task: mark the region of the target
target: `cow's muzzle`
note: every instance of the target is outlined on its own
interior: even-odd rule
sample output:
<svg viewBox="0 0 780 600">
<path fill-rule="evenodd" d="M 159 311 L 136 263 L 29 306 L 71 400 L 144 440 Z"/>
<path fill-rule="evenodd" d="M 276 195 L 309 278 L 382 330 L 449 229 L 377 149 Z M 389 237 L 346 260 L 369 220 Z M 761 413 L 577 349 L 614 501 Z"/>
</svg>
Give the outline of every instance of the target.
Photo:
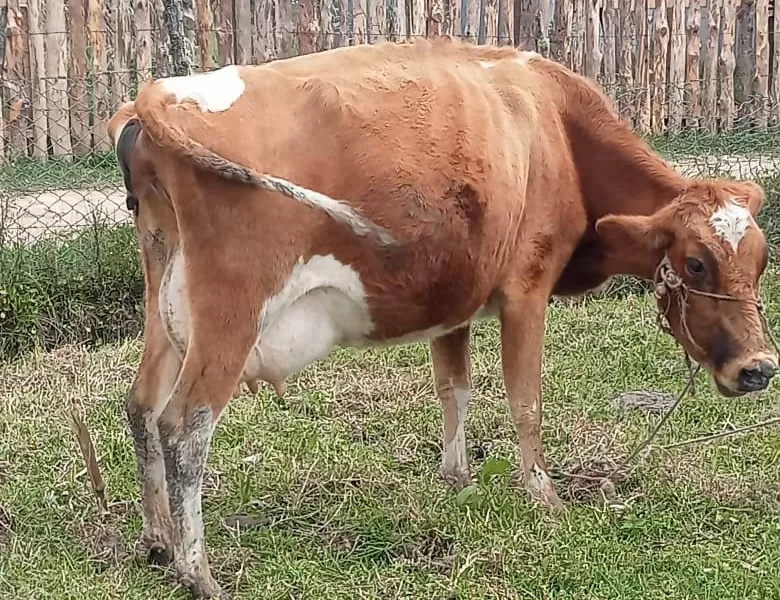
<svg viewBox="0 0 780 600">
<path fill-rule="evenodd" d="M 777 368 L 771 361 L 763 359 L 755 363 L 740 370 L 737 379 L 740 392 L 750 392 L 759 391 L 767 388 L 769 383 L 776 373 Z"/>
</svg>

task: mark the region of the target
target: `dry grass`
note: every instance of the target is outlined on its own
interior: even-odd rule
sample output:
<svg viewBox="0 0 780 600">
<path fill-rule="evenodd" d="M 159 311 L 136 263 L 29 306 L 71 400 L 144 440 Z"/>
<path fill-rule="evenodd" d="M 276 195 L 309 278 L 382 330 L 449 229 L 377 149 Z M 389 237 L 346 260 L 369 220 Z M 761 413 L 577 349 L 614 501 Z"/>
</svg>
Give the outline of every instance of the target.
<svg viewBox="0 0 780 600">
<path fill-rule="evenodd" d="M 291 381 L 287 397 L 280 401 L 267 389 L 232 401 L 213 441 L 204 490 L 204 512 L 210 556 L 218 578 L 235 600 L 263 598 L 474 598 L 657 599 L 680 598 L 759 599 L 780 597 L 780 488 L 780 429 L 768 428 L 731 438 L 649 454 L 616 488 L 614 497 L 563 475 L 609 468 L 631 452 L 660 415 L 614 402 L 627 389 L 676 394 L 685 383 L 686 367 L 669 339 L 655 332 L 653 309 L 646 297 L 620 299 L 601 298 L 551 306 L 544 370 L 544 443 L 568 510 L 556 517 L 532 505 L 518 485 L 516 444 L 503 393 L 495 322 L 481 324 L 473 334 L 474 395 L 467 430 L 474 471 L 495 459 L 509 459 L 516 475 L 487 483 L 480 506 L 463 507 L 438 479 L 441 412 L 434 398 L 428 348 L 419 344 L 379 351 L 340 350 Z M 141 342 L 130 341 L 91 352 L 70 347 L 0 368 L 0 597 L 4 599 L 110 599 L 188 598 L 166 570 L 148 568 L 134 550 L 140 522 L 135 462 L 121 404 L 140 357 Z M 661 445 L 761 420 L 778 407 L 777 391 L 732 401 L 718 397 L 701 377 L 696 396 L 685 401 L 657 439 Z M 68 417 L 72 400 L 83 406 L 107 487 L 108 513 L 100 514 Z M 764 289 L 773 322 L 780 314 L 780 279 L 774 276 Z"/>
</svg>

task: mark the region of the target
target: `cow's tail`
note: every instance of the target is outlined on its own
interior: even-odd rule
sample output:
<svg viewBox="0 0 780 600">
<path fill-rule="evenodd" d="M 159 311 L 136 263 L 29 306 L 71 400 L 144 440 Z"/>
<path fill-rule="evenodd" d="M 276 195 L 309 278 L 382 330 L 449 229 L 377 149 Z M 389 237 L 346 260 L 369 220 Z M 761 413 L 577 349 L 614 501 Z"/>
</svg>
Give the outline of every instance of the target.
<svg viewBox="0 0 780 600">
<path fill-rule="evenodd" d="M 393 246 L 398 244 L 393 235 L 385 228 L 373 222 L 347 203 L 278 177 L 260 173 L 221 156 L 190 137 L 176 121 L 175 114 L 167 108 L 172 104 L 171 95 L 158 80 L 144 84 L 135 101 L 135 112 L 143 127 L 144 132 L 162 147 L 190 161 L 200 168 L 215 174 L 225 179 L 258 187 L 277 192 L 308 206 L 322 210 L 335 220 L 348 226 L 356 235 L 375 238 L 378 243 L 384 246 Z"/>
</svg>

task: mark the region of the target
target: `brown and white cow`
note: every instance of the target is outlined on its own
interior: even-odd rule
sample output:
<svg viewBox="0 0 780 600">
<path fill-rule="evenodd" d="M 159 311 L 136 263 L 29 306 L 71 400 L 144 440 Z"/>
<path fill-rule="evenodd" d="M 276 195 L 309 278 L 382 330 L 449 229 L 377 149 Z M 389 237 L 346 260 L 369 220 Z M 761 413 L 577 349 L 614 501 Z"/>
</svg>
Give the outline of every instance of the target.
<svg viewBox="0 0 780 600">
<path fill-rule="evenodd" d="M 660 304 L 678 341 L 711 372 L 721 392 L 730 396 L 767 387 L 778 360 L 767 345 L 755 298 L 768 253 L 764 238 L 754 219 L 765 198 L 760 187 L 748 182 L 688 180 L 675 172 L 619 119 L 601 92 L 588 80 L 531 52 L 438 40 L 404 44 L 362 45 L 255 66 L 230 66 L 211 73 L 150 82 L 109 123 L 134 211 L 146 282 L 145 349 L 127 406 L 142 482 L 145 541 L 154 560 L 173 560 L 180 577 L 199 597 L 219 594 L 206 557 L 200 502 L 201 483 L 212 431 L 238 384 L 261 380 L 283 391 L 285 379 L 328 354 L 335 345 L 368 346 L 430 340 L 437 393 L 443 409 L 443 475 L 459 487 L 470 480 L 464 429 L 470 388 L 468 345 L 470 322 L 490 315 L 500 318 L 503 371 L 511 413 L 517 429 L 526 485 L 533 497 L 554 508 L 560 505 L 541 446 L 541 365 L 546 309 L 550 295 L 580 294 L 621 273 L 653 280 L 661 268 Z"/>
</svg>

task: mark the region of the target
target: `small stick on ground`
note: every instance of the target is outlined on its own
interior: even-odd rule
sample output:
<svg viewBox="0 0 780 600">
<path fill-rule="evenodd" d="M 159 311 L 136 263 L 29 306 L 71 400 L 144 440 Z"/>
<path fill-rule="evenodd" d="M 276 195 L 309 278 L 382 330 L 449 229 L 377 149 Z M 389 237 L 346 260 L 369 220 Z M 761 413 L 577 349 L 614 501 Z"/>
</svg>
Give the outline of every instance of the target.
<svg viewBox="0 0 780 600">
<path fill-rule="evenodd" d="M 80 408 L 75 401 L 71 401 L 71 408 L 69 412 L 70 424 L 76 435 L 82 455 L 84 459 L 87 472 L 100 509 L 103 514 L 108 513 L 108 509 L 105 492 L 105 484 L 98 465 L 96 455 L 89 431 L 81 414 Z"/>
<path fill-rule="evenodd" d="M 705 442 L 736 435 L 757 429 L 774 425 L 780 423 L 780 417 L 775 417 L 750 425 L 735 429 L 696 438 L 686 440 L 659 447 L 666 450 Z"/>
</svg>

